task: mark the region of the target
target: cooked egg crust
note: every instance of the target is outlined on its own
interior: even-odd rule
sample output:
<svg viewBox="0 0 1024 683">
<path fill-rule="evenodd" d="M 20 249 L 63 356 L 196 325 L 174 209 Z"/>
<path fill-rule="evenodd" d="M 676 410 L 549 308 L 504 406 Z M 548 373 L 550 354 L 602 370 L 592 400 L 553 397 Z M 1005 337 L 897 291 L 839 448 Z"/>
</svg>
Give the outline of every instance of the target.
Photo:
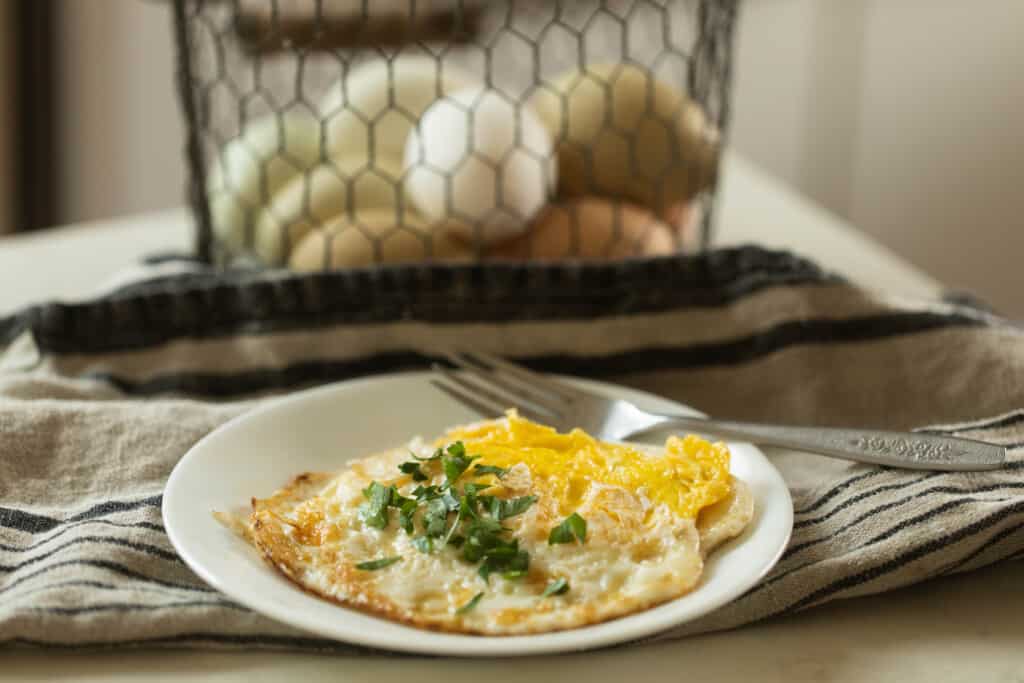
<svg viewBox="0 0 1024 683">
<path fill-rule="evenodd" d="M 510 413 L 506 418 L 453 429 L 432 444 L 418 438 L 406 446 L 351 462 L 341 474 L 303 473 L 269 498 L 253 499 L 251 515 L 241 521 L 241 531 L 274 567 L 305 590 L 340 604 L 418 627 L 473 634 L 504 635 L 550 632 L 592 624 L 646 609 L 690 592 L 699 582 L 707 554 L 742 531 L 753 516 L 754 500 L 747 486 L 729 474 L 729 449 L 692 436 L 669 439 L 662 450 L 599 442 L 578 429 L 565 435 Z M 485 493 L 504 500 L 534 494 L 538 499 L 527 511 L 502 522 L 530 558 L 527 575 L 513 580 L 494 574 L 487 580 L 451 546 L 422 553 L 395 520 L 396 509 L 384 530 L 366 525 L 358 511 L 370 482 L 394 486 L 406 497 L 418 486 L 445 482 L 439 467 L 422 467 L 431 480 L 416 482 L 397 468 L 413 454 L 426 459 L 439 447 L 461 439 L 469 454 L 482 456 L 473 463 L 505 468 L 505 476 L 473 475 L 471 467 L 458 482 L 490 484 Z M 548 544 L 549 531 L 574 511 L 588 522 L 584 543 Z M 388 557 L 400 557 L 394 564 L 371 572 L 357 568 L 356 564 Z M 547 585 L 564 578 L 570 589 L 561 595 L 542 597 Z M 471 610 L 458 611 L 480 592 L 484 594 Z M 414 516 L 416 535 L 421 534 L 421 511 Z"/>
</svg>

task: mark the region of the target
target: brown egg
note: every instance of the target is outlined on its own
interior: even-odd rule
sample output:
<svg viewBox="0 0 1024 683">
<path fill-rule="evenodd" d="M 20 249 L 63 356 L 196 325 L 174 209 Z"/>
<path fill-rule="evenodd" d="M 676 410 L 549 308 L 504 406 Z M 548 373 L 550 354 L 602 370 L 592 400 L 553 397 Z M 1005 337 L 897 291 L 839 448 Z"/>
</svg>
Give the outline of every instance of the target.
<svg viewBox="0 0 1024 683">
<path fill-rule="evenodd" d="M 681 200 L 688 200 L 713 183 L 717 170 L 719 139 L 700 105 L 677 88 L 656 78 L 654 74 L 640 67 L 626 64 L 589 64 L 585 68 L 568 71 L 534 94 L 530 102 L 557 141 L 559 194 L 566 197 L 597 195 L 619 198 L 638 203 L 660 211 Z"/>
<path fill-rule="evenodd" d="M 534 221 L 525 235 L 497 246 L 487 256 L 495 260 L 535 260 L 539 261 L 578 260 L 599 261 L 670 254 L 677 250 L 673 234 L 667 225 L 648 210 L 638 206 L 597 197 L 586 197 L 547 207 Z"/>
<path fill-rule="evenodd" d="M 401 224 L 392 210 L 382 209 L 370 209 L 356 213 L 353 217 L 342 216 L 309 233 L 297 244 L 288 263 L 293 270 L 308 272 L 329 269 L 363 267 L 378 264 L 391 264 L 439 261 L 466 261 L 472 257 L 471 250 L 440 231 L 435 231 L 421 219 L 407 214 Z"/>
<path fill-rule="evenodd" d="M 697 198 L 689 201 L 681 201 L 670 206 L 662 215 L 666 223 L 674 232 L 684 251 L 695 251 L 700 248 L 702 236 L 701 231 L 701 225 L 704 215 L 704 206 Z"/>
</svg>

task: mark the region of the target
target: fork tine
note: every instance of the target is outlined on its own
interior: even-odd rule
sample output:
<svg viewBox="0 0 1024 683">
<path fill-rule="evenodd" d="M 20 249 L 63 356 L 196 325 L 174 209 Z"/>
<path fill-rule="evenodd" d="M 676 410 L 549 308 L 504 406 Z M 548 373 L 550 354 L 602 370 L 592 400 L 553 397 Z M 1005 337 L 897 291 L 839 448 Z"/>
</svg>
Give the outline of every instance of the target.
<svg viewBox="0 0 1024 683">
<path fill-rule="evenodd" d="M 565 408 L 565 401 L 560 396 L 541 393 L 533 389 L 527 388 L 518 383 L 508 381 L 492 370 L 485 370 L 480 365 L 461 359 L 457 353 L 445 353 L 448 360 L 483 385 L 496 387 L 501 393 L 517 401 L 527 401 L 556 415 L 561 415 Z"/>
<path fill-rule="evenodd" d="M 508 407 L 515 407 L 521 415 L 536 422 L 546 423 L 552 420 L 553 415 L 545 415 L 518 401 L 509 402 L 504 398 L 459 376 L 450 370 L 434 363 L 432 370 L 443 377 L 444 381 L 436 378 L 431 382 L 441 388 L 464 404 L 477 412 L 489 417 L 501 416 Z"/>
<path fill-rule="evenodd" d="M 496 371 L 502 371 L 518 380 L 560 395 L 566 400 L 573 400 L 586 396 L 585 393 L 560 381 L 546 377 L 541 374 L 493 355 L 479 352 L 462 352 L 463 356 L 478 364 Z"/>
</svg>

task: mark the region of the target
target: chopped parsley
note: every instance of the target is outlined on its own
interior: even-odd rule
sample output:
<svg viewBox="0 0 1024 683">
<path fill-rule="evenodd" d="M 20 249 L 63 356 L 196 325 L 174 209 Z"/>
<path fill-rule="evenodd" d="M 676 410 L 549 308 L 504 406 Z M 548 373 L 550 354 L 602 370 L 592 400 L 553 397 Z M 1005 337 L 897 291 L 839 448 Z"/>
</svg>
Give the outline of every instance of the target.
<svg viewBox="0 0 1024 683">
<path fill-rule="evenodd" d="M 414 525 L 413 520 L 418 504 L 416 500 L 410 499 L 405 499 L 400 507 L 398 521 L 400 526 L 407 534 L 412 535 L 414 532 Z"/>
<path fill-rule="evenodd" d="M 561 595 L 565 593 L 569 590 L 569 586 L 568 581 L 564 578 L 560 578 L 548 584 L 541 597 L 547 597 Z"/>
<path fill-rule="evenodd" d="M 440 485 L 418 484 L 407 497 L 400 494 L 395 485 L 386 486 L 374 481 L 363 492 L 366 502 L 360 506 L 359 517 L 369 526 L 383 530 L 389 523 L 389 507 L 398 510 L 398 525 L 411 537 L 411 545 L 420 552 L 429 553 L 451 546 L 465 562 L 478 565 L 478 574 L 487 582 L 494 573 L 510 580 L 527 576 L 531 558 L 501 521 L 526 512 L 539 499 L 531 495 L 508 499 L 482 494 L 492 485 L 476 482 L 458 485 L 460 477 L 468 473 L 474 476 L 493 475 L 500 478 L 508 471 L 501 467 L 472 464 L 481 456 L 468 454 L 463 442 L 458 441 L 437 449 L 429 459 L 410 454 L 413 460 L 399 464 L 398 469 L 416 482 L 427 482 L 431 477 L 431 463 L 437 461 L 446 480 Z M 552 531 L 550 542 L 569 542 L 576 538 L 582 541 L 585 534 L 585 522 L 576 514 Z M 366 570 L 380 569 L 398 561 L 400 556 L 360 563 L 357 567 Z M 459 614 L 472 609 L 484 594 L 480 593 L 459 609 Z M 418 523 L 415 517 L 422 510 Z"/>
<path fill-rule="evenodd" d="M 446 485 L 450 488 L 467 469 L 473 461 L 480 458 L 481 456 L 474 456 L 466 454 L 464 445 L 461 441 L 457 441 L 446 448 L 447 455 L 441 459 L 442 466 L 446 479 Z"/>
<path fill-rule="evenodd" d="M 491 488 L 490 484 L 483 484 L 469 483 L 464 485 L 464 493 L 468 496 L 477 497 L 477 494 L 481 491 Z"/>
<path fill-rule="evenodd" d="M 537 500 L 537 496 L 530 495 L 512 499 L 505 500 L 494 497 L 490 497 L 488 501 L 490 515 L 500 521 L 521 514 L 531 507 Z"/>
<path fill-rule="evenodd" d="M 445 505 L 448 511 L 455 511 L 459 509 L 461 505 L 461 500 L 450 492 L 452 491 L 445 491 L 440 497 L 440 499 Z"/>
<path fill-rule="evenodd" d="M 359 509 L 359 517 L 369 526 L 382 529 L 388 525 L 388 514 L 387 507 L 391 501 L 392 489 L 374 481 L 363 491 L 363 495 L 367 498 L 367 502 L 362 504 Z"/>
<path fill-rule="evenodd" d="M 400 556 L 391 556 L 393 557 L 388 557 L 359 563 L 355 565 L 357 569 L 361 570 L 370 571 L 378 570 L 387 567 L 396 563 L 402 559 Z"/>
<path fill-rule="evenodd" d="M 440 488 L 437 486 L 425 486 L 419 485 L 411 494 L 419 501 L 425 501 L 436 498 L 440 495 Z"/>
<path fill-rule="evenodd" d="M 483 476 L 489 474 L 494 474 L 499 480 L 507 473 L 507 469 L 496 466 L 478 464 L 474 466 L 472 473 L 475 476 Z"/>
<path fill-rule="evenodd" d="M 479 603 L 485 593 L 480 592 L 475 595 L 466 603 L 457 609 L 455 613 L 458 614 L 464 614 L 468 612 L 474 608 Z"/>
<path fill-rule="evenodd" d="M 549 535 L 548 541 L 549 545 L 564 543 L 571 543 L 575 541 L 582 543 L 585 541 L 586 533 L 586 522 L 581 516 L 574 512 L 560 524 L 552 529 Z"/>
<path fill-rule="evenodd" d="M 411 475 L 412 480 L 417 482 L 426 481 L 430 478 L 422 471 L 419 463 L 411 461 L 402 463 L 397 467 L 402 472 Z"/>
<path fill-rule="evenodd" d="M 447 504 L 440 498 L 435 498 L 427 501 L 426 511 L 422 519 L 423 528 L 427 536 L 432 537 L 439 537 L 444 534 L 447 523 L 447 517 L 449 510 Z"/>
</svg>

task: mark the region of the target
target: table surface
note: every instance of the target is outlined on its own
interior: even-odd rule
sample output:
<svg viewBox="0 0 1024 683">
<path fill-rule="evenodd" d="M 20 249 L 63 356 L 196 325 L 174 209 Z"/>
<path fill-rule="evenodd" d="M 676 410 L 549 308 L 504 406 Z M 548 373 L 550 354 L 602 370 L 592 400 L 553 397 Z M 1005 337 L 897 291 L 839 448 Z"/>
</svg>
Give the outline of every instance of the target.
<svg viewBox="0 0 1024 683">
<path fill-rule="evenodd" d="M 1024 681 L 1024 582 L 1016 580 L 1023 564 L 1018 561 L 877 596 L 830 604 L 798 615 L 664 645 L 615 649 L 596 653 L 482 662 L 470 660 L 327 656 L 253 652 L 239 653 L 149 650 L 89 654 L 23 650 L 3 652 L 0 680 L 41 681 L 64 677 L 84 682 L 131 681 L 375 681 L 461 681 L 544 680 L 567 674 L 596 683 L 637 678 L 646 681 L 678 681 L 681 677 L 731 681 L 901 681 L 925 679 L 948 681 Z M 773 247 L 790 248 L 863 285 L 896 295 L 935 296 L 942 286 L 840 220 L 804 200 L 742 159 L 730 154 L 725 162 L 716 244 L 722 245 L 754 242 Z M 184 251 L 190 247 L 190 226 L 185 210 L 174 210 L 67 227 L 38 235 L 0 239 L 0 315 L 31 302 L 56 298 L 68 300 L 91 296 L 106 282 L 123 275 L 143 255 L 161 251 Z"/>
</svg>

